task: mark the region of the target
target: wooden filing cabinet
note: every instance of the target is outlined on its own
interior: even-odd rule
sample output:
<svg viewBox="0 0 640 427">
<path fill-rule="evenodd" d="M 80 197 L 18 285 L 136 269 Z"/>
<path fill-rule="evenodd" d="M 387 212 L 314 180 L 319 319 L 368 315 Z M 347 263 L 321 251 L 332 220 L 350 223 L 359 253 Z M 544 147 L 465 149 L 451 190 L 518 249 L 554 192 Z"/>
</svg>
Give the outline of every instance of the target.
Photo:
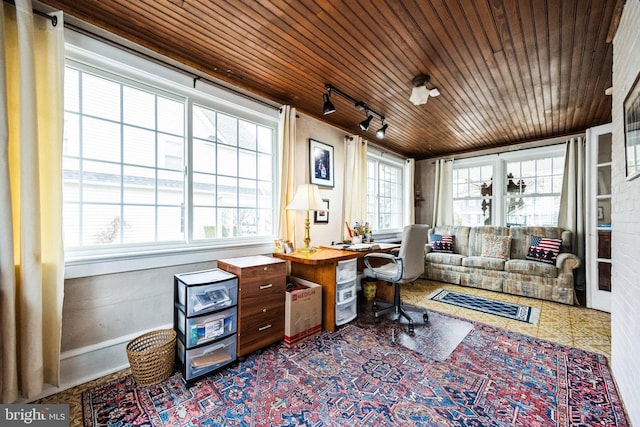
<svg viewBox="0 0 640 427">
<path fill-rule="evenodd" d="M 217 264 L 220 269 L 236 275 L 238 279 L 238 334 L 237 356 L 244 356 L 273 343 L 283 340 L 284 336 L 285 310 L 285 300 L 287 265 L 286 261 L 268 256 L 249 256 L 243 257 L 219 260 Z"/>
</svg>

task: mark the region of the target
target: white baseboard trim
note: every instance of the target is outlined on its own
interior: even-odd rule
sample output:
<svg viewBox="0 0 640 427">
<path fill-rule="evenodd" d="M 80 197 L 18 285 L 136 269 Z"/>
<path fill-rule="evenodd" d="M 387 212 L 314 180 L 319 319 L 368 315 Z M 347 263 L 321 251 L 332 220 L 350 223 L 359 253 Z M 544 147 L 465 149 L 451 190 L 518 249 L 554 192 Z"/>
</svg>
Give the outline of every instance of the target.
<svg viewBox="0 0 640 427">
<path fill-rule="evenodd" d="M 145 333 L 159 329 L 172 329 L 173 325 L 170 324 L 119 337 L 88 346 L 63 352 L 60 358 L 60 386 L 58 387 L 46 384 L 42 393 L 29 401 L 37 400 L 57 393 L 119 371 L 129 367 L 126 349 L 128 342 Z M 25 401 L 15 403 L 25 403 Z"/>
</svg>

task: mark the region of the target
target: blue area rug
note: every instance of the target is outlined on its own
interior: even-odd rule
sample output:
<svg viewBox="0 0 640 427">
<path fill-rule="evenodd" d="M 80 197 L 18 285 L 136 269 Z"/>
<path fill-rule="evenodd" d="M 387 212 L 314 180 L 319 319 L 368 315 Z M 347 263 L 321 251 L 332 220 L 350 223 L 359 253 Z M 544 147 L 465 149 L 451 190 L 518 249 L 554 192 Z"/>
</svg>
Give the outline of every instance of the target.
<svg viewBox="0 0 640 427">
<path fill-rule="evenodd" d="M 533 324 L 537 324 L 540 316 L 540 310 L 536 308 L 507 302 L 494 300 L 477 296 L 459 293 L 443 289 L 438 289 L 428 297 L 429 299 L 446 303 L 486 313 L 500 316 Z"/>
</svg>

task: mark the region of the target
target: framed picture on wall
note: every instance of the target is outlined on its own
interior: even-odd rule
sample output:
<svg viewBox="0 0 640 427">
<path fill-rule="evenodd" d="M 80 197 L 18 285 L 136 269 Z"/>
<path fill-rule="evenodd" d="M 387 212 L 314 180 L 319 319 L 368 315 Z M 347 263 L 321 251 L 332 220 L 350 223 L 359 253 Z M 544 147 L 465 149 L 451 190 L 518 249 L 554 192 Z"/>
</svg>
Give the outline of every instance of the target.
<svg viewBox="0 0 640 427">
<path fill-rule="evenodd" d="M 329 216 L 328 218 L 329 212 L 328 213 L 329 205 L 329 199 L 322 199 L 324 204 L 325 204 L 325 210 L 315 211 L 314 218 L 314 223 L 328 223 L 329 221 Z"/>
<path fill-rule="evenodd" d="M 334 147 L 330 145 L 323 143 L 313 139 L 309 139 L 309 156 L 310 178 L 310 183 L 320 186 L 329 187 L 334 187 Z"/>
<path fill-rule="evenodd" d="M 625 149 L 626 179 L 630 180 L 640 176 L 640 88 L 640 74 L 636 79 L 632 87 L 624 100 L 624 133 Z"/>
</svg>

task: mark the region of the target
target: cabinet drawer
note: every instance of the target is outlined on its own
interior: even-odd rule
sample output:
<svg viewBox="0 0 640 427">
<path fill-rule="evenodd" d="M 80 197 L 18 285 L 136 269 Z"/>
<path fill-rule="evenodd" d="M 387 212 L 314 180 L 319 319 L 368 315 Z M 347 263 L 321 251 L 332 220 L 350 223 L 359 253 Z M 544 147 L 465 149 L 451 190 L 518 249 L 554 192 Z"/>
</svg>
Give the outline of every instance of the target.
<svg viewBox="0 0 640 427">
<path fill-rule="evenodd" d="M 181 310 L 177 310 L 177 324 L 178 334 L 180 338 L 186 345 L 189 348 L 229 335 L 237 331 L 237 307 L 234 307 L 221 311 L 210 314 L 188 318 Z"/>
<path fill-rule="evenodd" d="M 179 362 L 184 368 L 185 376 L 185 380 L 189 380 L 207 374 L 232 362 L 236 359 L 236 334 L 222 340 L 214 342 L 209 345 L 189 350 L 186 349 L 180 340 L 177 341 L 177 354 Z"/>
<path fill-rule="evenodd" d="M 238 355 L 245 355 L 273 343 L 284 339 L 284 306 L 282 309 L 264 313 L 263 312 L 242 318 L 242 325 L 238 335 Z"/>
<path fill-rule="evenodd" d="M 357 299 L 353 298 L 352 300 L 340 304 L 336 304 L 335 308 L 336 312 L 335 317 L 336 315 L 336 325 L 341 325 L 349 322 L 357 317 Z"/>
</svg>

